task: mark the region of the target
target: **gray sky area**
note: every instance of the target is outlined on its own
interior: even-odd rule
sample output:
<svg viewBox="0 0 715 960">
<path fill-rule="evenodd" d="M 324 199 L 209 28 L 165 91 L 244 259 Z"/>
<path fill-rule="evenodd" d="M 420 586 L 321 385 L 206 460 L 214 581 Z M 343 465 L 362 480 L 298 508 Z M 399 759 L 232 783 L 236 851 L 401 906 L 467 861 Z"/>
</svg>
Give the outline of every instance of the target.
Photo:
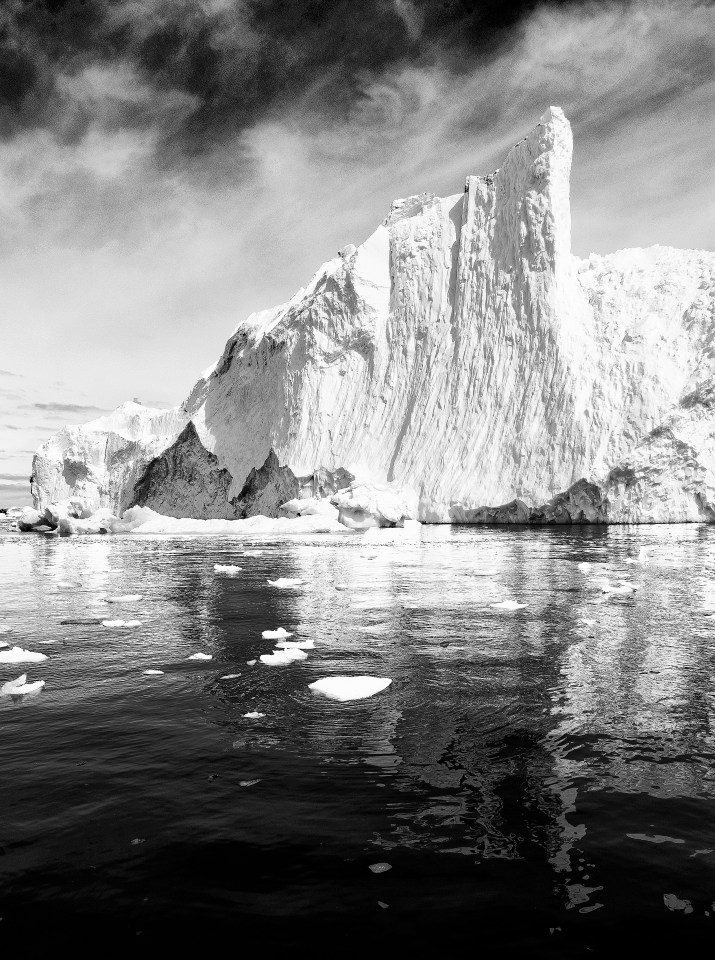
<svg viewBox="0 0 715 960">
<path fill-rule="evenodd" d="M 149 405 L 172 405 L 184 399 L 201 370 L 214 361 L 237 323 L 252 311 L 284 301 L 347 242 L 361 243 L 385 216 L 393 199 L 425 191 L 443 195 L 461 192 L 465 175 L 491 172 L 551 103 L 563 107 L 574 128 L 575 152 L 572 180 L 573 250 L 580 256 L 657 243 L 712 250 L 715 244 L 713 103 L 715 99 L 715 6 L 696 2 L 515 3 L 469 0 L 281 0 L 4 0 L 0 7 L 0 507 L 28 502 L 31 455 L 36 446 L 65 423 L 82 423 L 134 396 Z"/>
</svg>

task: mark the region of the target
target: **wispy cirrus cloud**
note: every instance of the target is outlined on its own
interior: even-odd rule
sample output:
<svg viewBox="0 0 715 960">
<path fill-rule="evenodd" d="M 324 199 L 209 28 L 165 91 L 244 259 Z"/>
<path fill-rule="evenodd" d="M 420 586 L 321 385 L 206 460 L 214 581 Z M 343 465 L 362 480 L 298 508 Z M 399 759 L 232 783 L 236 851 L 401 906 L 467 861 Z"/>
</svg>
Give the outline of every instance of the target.
<svg viewBox="0 0 715 960">
<path fill-rule="evenodd" d="M 52 416 L 56 415 L 60 416 L 68 414 L 76 415 L 81 414 L 103 413 L 107 412 L 105 408 L 101 408 L 93 405 L 88 405 L 54 402 L 38 402 L 31 404 L 24 404 L 19 409 L 32 410 L 41 410 Z"/>
</svg>

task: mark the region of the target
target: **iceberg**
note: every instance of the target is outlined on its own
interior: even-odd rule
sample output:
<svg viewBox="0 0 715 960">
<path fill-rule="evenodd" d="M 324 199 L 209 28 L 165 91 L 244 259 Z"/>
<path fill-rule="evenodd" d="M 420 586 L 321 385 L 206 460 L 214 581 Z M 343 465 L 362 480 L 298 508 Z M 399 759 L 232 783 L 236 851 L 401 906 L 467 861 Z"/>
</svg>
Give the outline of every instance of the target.
<svg viewBox="0 0 715 960">
<path fill-rule="evenodd" d="M 47 655 L 38 652 L 34 652 L 23 649 L 19 646 L 15 646 L 10 649 L 6 649 L 0 650 L 0 663 L 40 662 L 48 659 Z"/>
<path fill-rule="evenodd" d="M 269 654 L 260 655 L 260 661 L 266 665 L 277 666 L 287 665 L 295 661 L 307 659 L 307 655 L 303 650 L 294 648 L 288 649 L 278 649 Z"/>
<path fill-rule="evenodd" d="M 4 683 L 0 688 L 0 696 L 20 696 L 39 691 L 46 685 L 44 680 L 27 683 L 27 674 L 23 674 L 15 680 Z"/>
<path fill-rule="evenodd" d="M 24 512 L 20 529 L 187 534 L 331 533 L 405 526 L 405 535 L 416 535 L 408 521 L 431 523 L 565 524 L 715 521 L 715 253 L 656 246 L 579 259 L 571 253 L 570 175 L 572 132 L 563 111 L 552 105 L 493 173 L 471 175 L 447 198 L 427 193 L 396 200 L 384 220 L 362 244 L 347 246 L 286 303 L 250 316 L 232 333 L 219 360 L 201 376 L 180 407 L 162 412 L 131 403 L 82 427 L 66 427 L 42 444 L 33 461 L 35 511 Z M 81 515 L 46 514 L 53 502 L 81 499 Z M 94 515 L 107 509 L 116 519 Z"/>
<path fill-rule="evenodd" d="M 338 676 L 320 679 L 310 684 L 308 688 L 329 698 L 343 702 L 370 697 L 387 688 L 393 681 L 389 678 L 384 678 L 365 675 L 361 676 Z"/>
</svg>

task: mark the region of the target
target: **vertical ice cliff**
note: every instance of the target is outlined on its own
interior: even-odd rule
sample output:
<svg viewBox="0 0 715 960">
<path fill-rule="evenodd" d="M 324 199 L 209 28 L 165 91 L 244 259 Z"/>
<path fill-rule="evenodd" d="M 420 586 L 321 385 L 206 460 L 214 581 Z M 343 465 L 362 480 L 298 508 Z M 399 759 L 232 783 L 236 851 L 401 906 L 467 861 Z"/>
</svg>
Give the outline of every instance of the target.
<svg viewBox="0 0 715 960">
<path fill-rule="evenodd" d="M 236 329 L 217 364 L 200 380 L 177 415 L 177 431 L 131 474 L 106 464 L 107 484 L 123 507 L 132 501 L 187 516 L 242 516 L 258 502 L 246 487 L 250 477 L 260 478 L 263 510 L 284 494 L 315 496 L 317 475 L 332 477 L 321 493 L 330 493 L 346 479 L 403 489 L 402 501 L 422 519 L 435 522 L 708 519 L 714 484 L 709 456 L 698 458 L 698 498 L 680 446 L 656 454 L 651 438 L 661 423 L 687 421 L 696 408 L 678 405 L 713 375 L 715 255 L 659 247 L 578 261 L 570 252 L 569 180 L 572 148 L 570 127 L 561 110 L 552 106 L 491 176 L 468 176 L 464 193 L 441 199 L 427 193 L 395 202 L 385 222 L 360 247 L 346 247 L 285 305 L 253 315 Z M 663 476 L 647 507 L 638 490 L 652 489 L 644 479 L 626 495 L 614 482 L 619 471 L 647 471 L 654 456 Z M 62 472 L 63 447 L 52 440 L 35 456 L 37 478 Z M 39 478 L 36 489 L 40 502 L 57 494 Z M 341 494 L 341 511 L 351 496 Z"/>
</svg>

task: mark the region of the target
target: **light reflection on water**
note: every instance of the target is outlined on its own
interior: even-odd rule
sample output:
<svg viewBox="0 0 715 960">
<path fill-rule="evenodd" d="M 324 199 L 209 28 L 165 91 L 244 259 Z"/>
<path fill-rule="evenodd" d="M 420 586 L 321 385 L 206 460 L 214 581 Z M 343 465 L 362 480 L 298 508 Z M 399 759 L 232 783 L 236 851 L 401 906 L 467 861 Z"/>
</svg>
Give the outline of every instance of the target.
<svg viewBox="0 0 715 960">
<path fill-rule="evenodd" d="M 715 534 L 706 526 L 597 529 L 425 528 L 420 541 L 389 534 L 246 540 L 185 538 L 50 538 L 0 533 L 1 623 L 13 628 L 4 639 L 49 654 L 45 665 L 0 665 L 0 683 L 25 671 L 48 682 L 40 696 L 0 700 L 2 749 L 0 890 L 6 942 L 40 911 L 61 941 L 77 917 L 110 923 L 117 937 L 163 937 L 184 910 L 194 920 L 180 934 L 188 938 L 207 922 L 216 930 L 272 918 L 267 941 L 281 946 L 304 934 L 300 923 L 322 923 L 349 940 L 374 934 L 402 945 L 424 944 L 438 920 L 448 921 L 454 943 L 478 926 L 482 942 L 574 956 L 632 928 L 656 937 L 710 937 L 715 855 L 713 712 Z M 391 676 L 392 687 L 370 700 L 338 705 L 307 690 L 313 679 L 340 673 Z M 260 632 L 280 626 L 316 643 L 307 660 L 280 669 L 246 663 L 273 648 Z M 632 597 L 602 594 L 601 579 L 639 585 Z M 294 576 L 306 581 L 297 589 L 277 590 L 266 580 Z M 140 619 L 140 628 L 104 628 L 101 619 Z M 144 598 L 137 604 L 108 604 L 104 598 L 136 593 Z M 513 613 L 490 607 L 506 598 L 528 604 Z M 391 862 L 393 870 L 373 877 L 366 866 L 375 860 Z M 650 548 L 649 564 L 625 564 L 644 544 Z M 240 564 L 238 575 L 217 574 L 216 562 Z M 196 651 L 214 655 L 208 663 L 187 660 Z M 243 719 L 250 710 L 266 714 L 260 721 Z M 142 676 L 145 669 L 162 669 L 164 677 Z"/>
</svg>

